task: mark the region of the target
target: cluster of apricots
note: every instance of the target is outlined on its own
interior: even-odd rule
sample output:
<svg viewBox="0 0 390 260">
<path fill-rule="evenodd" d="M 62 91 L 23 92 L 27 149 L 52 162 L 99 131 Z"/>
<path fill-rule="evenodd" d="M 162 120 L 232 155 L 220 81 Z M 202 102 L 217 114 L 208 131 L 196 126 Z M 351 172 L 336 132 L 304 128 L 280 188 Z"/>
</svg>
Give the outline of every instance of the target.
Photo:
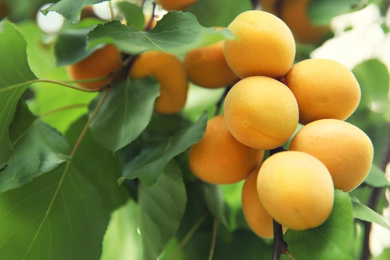
<svg viewBox="0 0 390 260">
<path fill-rule="evenodd" d="M 239 14 L 228 27 L 236 38 L 225 40 L 223 44 L 223 55 L 229 67 L 239 79 L 230 79 L 234 82 L 224 101 L 224 112 L 210 119 L 203 137 L 199 142 L 191 146 L 189 153 L 189 165 L 195 176 L 206 182 L 214 184 L 228 184 L 244 181 L 242 192 L 242 206 L 245 217 L 250 228 L 260 237 L 273 238 L 273 220 L 281 224 L 283 229 L 302 230 L 316 227 L 324 223 L 332 213 L 335 188 L 348 192 L 359 186 L 367 176 L 371 168 L 373 157 L 373 146 L 369 137 L 357 127 L 345 121 L 356 109 L 360 101 L 361 93 L 359 84 L 351 71 L 345 66 L 336 61 L 325 59 L 307 59 L 294 64 L 296 46 L 293 34 L 285 22 L 271 13 L 258 10 L 251 10 Z M 269 151 L 269 156 L 265 158 L 265 151 Z"/>
</svg>

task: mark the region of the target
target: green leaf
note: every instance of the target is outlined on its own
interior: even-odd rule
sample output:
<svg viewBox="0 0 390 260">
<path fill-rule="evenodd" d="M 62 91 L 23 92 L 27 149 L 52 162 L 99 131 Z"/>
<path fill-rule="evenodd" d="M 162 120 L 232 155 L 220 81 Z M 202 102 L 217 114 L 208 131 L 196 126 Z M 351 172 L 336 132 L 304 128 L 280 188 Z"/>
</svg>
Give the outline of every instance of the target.
<svg viewBox="0 0 390 260">
<path fill-rule="evenodd" d="M 181 171 L 172 160 L 166 167 L 153 186 L 148 189 L 141 185 L 139 189 L 140 222 L 140 230 L 142 239 L 144 256 L 144 260 L 156 260 L 163 250 L 164 247 L 172 236 L 176 233 L 184 213 L 187 200 L 185 186 L 181 175 Z"/>
<path fill-rule="evenodd" d="M 103 25 L 99 25 L 88 34 L 88 41 L 87 48 L 103 43 L 111 43 L 116 45 L 120 50 L 129 54 L 136 54 L 151 50 L 157 50 L 177 54 L 186 52 L 195 48 L 207 45 L 229 38 L 233 37 L 230 31 L 226 29 L 218 31 L 212 28 L 206 28 L 201 26 L 194 15 L 190 13 L 185 13 L 177 11 L 167 13 L 157 24 L 156 27 L 148 31 L 140 31 L 122 24 L 118 21 L 114 21 Z"/>
<path fill-rule="evenodd" d="M 308 11 L 309 17 L 312 23 L 316 25 L 328 25 L 331 19 L 339 15 L 347 13 L 351 11 L 353 7 L 353 5 L 362 2 L 361 0 L 311 0 L 308 6 Z"/>
<path fill-rule="evenodd" d="M 30 69 L 27 61 L 26 46 L 26 42 L 13 24 L 5 20 L 0 23 L 0 105 L 0 170 L 10 156 L 11 148 L 11 143 L 9 139 L 9 126 L 11 123 L 20 97 L 28 87 L 36 78 L 32 71 Z"/>
<path fill-rule="evenodd" d="M 91 133 L 98 143 L 109 150 L 115 152 L 122 148 L 137 138 L 147 126 L 153 113 L 154 106 L 154 102 L 159 93 L 159 88 L 157 82 L 153 79 L 149 77 L 138 80 L 130 81 L 124 81 L 114 84 L 107 98 L 104 102 L 97 115 L 90 125 Z M 90 115 L 94 112 L 97 106 L 105 94 L 104 92 L 90 104 Z"/>
<path fill-rule="evenodd" d="M 229 226 L 227 220 L 225 208 L 225 204 L 223 196 L 221 189 L 218 185 L 214 185 L 206 183 L 204 183 L 204 191 L 205 201 L 208 208 L 217 221 L 222 224 L 227 228 L 229 228 Z"/>
<path fill-rule="evenodd" d="M 131 179 L 138 177 L 143 182 L 146 187 L 149 187 L 154 184 L 165 167 L 168 162 L 173 158 L 186 150 L 193 144 L 200 140 L 206 128 L 208 113 L 204 113 L 197 122 L 182 129 L 176 134 L 158 141 L 150 141 L 137 157 L 124 166 L 122 174 L 123 177 L 119 179 L 119 183 L 122 183 L 126 178 Z"/>
<path fill-rule="evenodd" d="M 0 192 L 2 192 L 19 187 L 31 181 L 34 177 L 51 171 L 67 160 L 68 160 L 69 148 L 68 144 L 64 137 L 57 131 L 41 121 L 30 113 L 25 103 L 21 101 L 16 112 L 14 120 L 10 128 L 10 134 L 13 144 L 13 151 L 9 160 L 6 168 L 0 172 Z"/>
<path fill-rule="evenodd" d="M 138 30 L 143 30 L 144 28 L 145 19 L 144 14 L 142 8 L 137 5 L 133 3 L 127 2 L 116 2 L 118 3 L 114 3 L 115 7 L 123 14 L 126 20 L 126 25 L 134 28 Z"/>
<path fill-rule="evenodd" d="M 389 181 L 386 177 L 384 172 L 377 166 L 374 164 L 373 164 L 367 177 L 364 182 L 374 187 L 390 187 L 390 185 Z"/>
<path fill-rule="evenodd" d="M 385 221 L 381 215 L 380 215 L 376 212 L 360 202 L 357 198 L 351 198 L 354 212 L 354 217 L 368 222 L 373 222 L 386 228 L 390 230 L 390 224 Z"/>
<path fill-rule="evenodd" d="M 351 200 L 348 194 L 338 190 L 336 190 L 333 210 L 330 216 L 326 222 L 320 226 L 316 228 L 303 231 L 299 231 L 287 230 L 285 234 L 285 239 L 288 245 L 289 250 L 297 259 L 304 260 L 312 260 L 314 255 L 316 260 L 324 260 L 335 259 L 342 260 L 346 259 L 350 260 L 349 250 L 353 239 L 353 212 Z"/>
<path fill-rule="evenodd" d="M 61 0 L 49 7 L 49 8 L 42 10 L 42 13 L 46 15 L 49 11 L 54 11 L 60 14 L 71 22 L 73 23 L 77 23 L 80 19 L 80 14 L 82 9 L 87 6 L 107 1 L 108 0 L 81 0 L 83 1 L 77 0 Z"/>
<path fill-rule="evenodd" d="M 247 0 L 199 0 L 195 3 L 185 10 L 194 14 L 195 14 L 200 24 L 207 27 L 217 26 L 226 27 L 233 21 L 236 16 L 245 11 L 252 9 L 252 5 L 251 1 Z"/>
<path fill-rule="evenodd" d="M 99 191 L 100 187 L 96 187 L 70 164 L 66 164 L 49 173 L 42 175 L 31 182 L 19 188 L 0 194 L 0 254 L 3 259 L 12 260 L 24 259 L 29 260 L 43 259 L 70 260 L 100 259 L 102 246 L 102 240 L 110 217 L 110 213 Z"/>
</svg>

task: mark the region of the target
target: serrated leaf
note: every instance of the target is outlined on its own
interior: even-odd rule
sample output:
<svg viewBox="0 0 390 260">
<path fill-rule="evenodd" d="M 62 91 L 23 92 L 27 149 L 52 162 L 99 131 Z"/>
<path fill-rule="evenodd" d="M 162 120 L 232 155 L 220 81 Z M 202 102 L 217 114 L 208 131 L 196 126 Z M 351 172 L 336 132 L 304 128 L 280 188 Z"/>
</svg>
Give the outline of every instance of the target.
<svg viewBox="0 0 390 260">
<path fill-rule="evenodd" d="M 48 12 L 52 11 L 56 12 L 60 14 L 71 22 L 73 23 L 77 23 L 80 19 L 80 14 L 82 9 L 87 6 L 103 2 L 105 2 L 108 0 L 62 0 L 43 10 L 42 9 L 42 13 L 46 15 Z"/>
<path fill-rule="evenodd" d="M 212 28 L 206 28 L 201 26 L 194 15 L 190 13 L 185 13 L 177 11 L 167 13 L 157 24 L 156 27 L 148 31 L 140 31 L 122 24 L 118 21 L 114 21 L 103 25 L 99 25 L 88 34 L 88 39 L 87 49 L 99 44 L 104 43 L 111 43 L 116 45 L 120 50 L 129 54 L 136 54 L 151 50 L 157 50 L 177 54 L 186 52 L 195 48 L 207 45 L 229 38 L 233 37 L 229 30 L 225 29 L 218 31 Z"/>
<path fill-rule="evenodd" d="M 390 185 L 389 181 L 386 177 L 384 172 L 377 166 L 374 164 L 373 164 L 367 177 L 364 182 L 374 187 L 390 187 Z"/>
<path fill-rule="evenodd" d="M 52 172 L 42 175 L 31 182 L 19 188 L 0 194 L 0 254 L 3 259 L 12 260 L 29 259 L 33 260 L 40 259 L 72 260 L 99 259 L 102 247 L 101 243 L 110 217 L 110 211 L 104 201 L 98 187 L 93 185 L 79 172 L 71 165 L 67 164 L 58 168 Z"/>
<path fill-rule="evenodd" d="M 115 7 L 119 10 L 126 20 L 126 25 L 134 28 L 138 30 L 143 30 L 144 28 L 145 19 L 143 11 L 141 7 L 133 3 L 120 1 L 122 2 L 120 2 L 114 3 Z"/>
<path fill-rule="evenodd" d="M 376 212 L 360 202 L 358 199 L 354 198 L 351 199 L 352 203 L 354 212 L 354 217 L 368 222 L 373 222 L 386 228 L 390 230 L 390 224 L 385 221 L 381 215 L 380 215 Z"/>
<path fill-rule="evenodd" d="M 146 187 L 152 186 L 156 181 L 168 162 L 174 157 L 188 149 L 193 144 L 200 140 L 206 128 L 208 113 L 204 113 L 197 122 L 182 129 L 176 134 L 170 137 L 167 137 L 162 140 L 154 142 L 153 141 L 146 145 L 146 146 L 137 157 L 124 166 L 122 174 L 123 177 L 118 180 L 120 184 L 126 179 L 133 179 L 138 177 Z"/>
<path fill-rule="evenodd" d="M 154 103 L 159 93 L 159 87 L 157 83 L 153 78 L 148 77 L 139 80 L 129 81 L 122 81 L 113 85 L 111 91 L 101 107 L 97 115 L 92 122 L 90 126 L 91 133 L 98 143 L 110 151 L 115 152 L 122 148 L 137 138 L 147 126 L 153 113 Z M 98 104 L 105 94 L 103 91 L 90 105 L 90 116 L 96 108 Z"/>
<path fill-rule="evenodd" d="M 144 258 L 146 260 L 154 260 L 158 258 L 168 241 L 176 232 L 184 213 L 187 199 L 185 187 L 180 170 L 175 162 L 171 161 L 166 167 L 153 186 L 148 189 L 141 185 L 139 189 L 140 223 L 140 228 L 143 246 Z"/>
<path fill-rule="evenodd" d="M 217 220 L 227 228 L 229 228 L 228 222 L 227 221 L 225 208 L 225 204 L 223 196 L 221 189 L 218 185 L 214 185 L 205 183 L 203 184 L 204 190 L 205 201 L 208 208 L 216 220 Z"/>
<path fill-rule="evenodd" d="M 347 13 L 351 11 L 354 4 L 361 2 L 361 0 L 311 0 L 308 5 L 308 11 L 309 17 L 312 23 L 316 25 L 329 25 L 331 19 L 339 15 Z"/>
<path fill-rule="evenodd" d="M 22 36 L 14 25 L 5 20 L 0 23 L 0 106 L 0 170 L 10 156 L 11 148 L 11 143 L 9 139 L 9 126 L 11 123 L 20 97 L 28 87 L 36 78 L 35 76 L 29 67 L 27 60 L 26 47 L 26 43 Z"/>
<path fill-rule="evenodd" d="M 29 182 L 35 177 L 51 171 L 69 159 L 67 155 L 70 152 L 68 143 L 60 133 L 31 114 L 25 103 L 21 101 L 18 106 L 13 123 L 11 125 L 10 134 L 13 144 L 13 151 L 9 160 L 7 167 L 0 172 L 0 192 L 2 192 L 19 187 Z"/>
<path fill-rule="evenodd" d="M 346 260 L 351 260 L 351 256 L 349 255 L 349 251 L 353 238 L 353 212 L 351 200 L 348 194 L 338 190 L 336 190 L 333 210 L 330 216 L 326 222 L 320 226 L 316 228 L 303 231 L 299 231 L 287 230 L 285 234 L 285 239 L 288 245 L 288 248 L 294 257 L 301 260 L 312 260 L 314 255 L 316 260 L 327 260 L 331 259 Z"/>
</svg>

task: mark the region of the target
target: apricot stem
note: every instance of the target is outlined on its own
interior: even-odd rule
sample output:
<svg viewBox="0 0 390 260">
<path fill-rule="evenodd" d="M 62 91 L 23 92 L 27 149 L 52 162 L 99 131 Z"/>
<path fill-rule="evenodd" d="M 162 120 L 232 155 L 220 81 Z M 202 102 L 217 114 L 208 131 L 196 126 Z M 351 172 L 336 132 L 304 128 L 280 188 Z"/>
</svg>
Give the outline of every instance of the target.
<svg viewBox="0 0 390 260">
<path fill-rule="evenodd" d="M 79 104 L 74 104 L 61 107 L 57 108 L 55 108 L 51 110 L 45 112 L 40 115 L 40 118 L 42 118 L 49 115 L 59 112 L 61 112 L 67 110 L 81 108 L 87 108 L 88 106 L 89 105 L 85 103 L 81 103 Z"/>
<path fill-rule="evenodd" d="M 217 224 L 216 218 L 213 219 L 213 224 L 212 241 L 209 255 L 208 260 L 212 260 L 212 259 L 214 252 L 216 242 Z"/>
<path fill-rule="evenodd" d="M 226 97 L 226 96 L 230 90 L 233 86 L 235 84 L 231 84 L 227 86 L 226 85 L 225 90 L 220 98 L 216 104 L 216 107 L 215 116 L 219 115 L 221 110 L 221 107 Z"/>
<path fill-rule="evenodd" d="M 146 31 L 150 30 L 152 26 L 154 18 L 155 18 L 155 14 L 156 4 L 157 3 L 153 2 L 152 13 L 151 11 L 151 16 L 145 28 L 143 29 Z"/>
<path fill-rule="evenodd" d="M 89 89 L 88 89 L 74 85 L 67 83 L 67 81 L 61 81 L 49 79 L 47 79 L 42 78 L 37 80 L 34 82 L 50 83 L 63 86 L 74 89 L 86 92 L 96 92 L 99 90 Z M 92 79 L 76 81 L 71 81 L 75 83 L 79 82 L 96 81 L 97 81 L 102 79 L 104 78 L 98 78 L 96 79 Z M 105 78 L 103 79 L 107 78 L 108 77 L 103 77 Z"/>
</svg>

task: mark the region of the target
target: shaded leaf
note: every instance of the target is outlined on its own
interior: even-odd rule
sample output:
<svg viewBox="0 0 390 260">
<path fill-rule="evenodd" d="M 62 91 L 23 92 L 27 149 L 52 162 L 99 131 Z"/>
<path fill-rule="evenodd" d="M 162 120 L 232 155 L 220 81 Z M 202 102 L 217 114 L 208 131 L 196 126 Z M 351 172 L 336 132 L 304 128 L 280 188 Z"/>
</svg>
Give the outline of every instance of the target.
<svg viewBox="0 0 390 260">
<path fill-rule="evenodd" d="M 111 43 L 116 45 L 120 50 L 129 54 L 136 54 L 151 50 L 156 50 L 178 54 L 186 52 L 195 48 L 207 45 L 229 38 L 233 37 L 230 31 L 226 29 L 218 31 L 212 28 L 206 28 L 201 26 L 193 14 L 174 11 L 167 14 L 157 23 L 156 27 L 148 31 L 140 31 L 122 24 L 118 21 L 114 21 L 103 25 L 99 25 L 88 34 L 88 41 L 87 48 L 103 43 Z"/>
<path fill-rule="evenodd" d="M 185 186 L 181 175 L 181 171 L 172 160 L 166 167 L 153 186 L 148 189 L 141 185 L 139 189 L 140 223 L 140 230 L 142 239 L 144 256 L 144 260 L 156 260 L 163 250 L 164 247 L 172 236 L 176 233 L 184 213 L 187 200 Z"/>
<path fill-rule="evenodd" d="M 31 114 L 25 103 L 21 101 L 18 106 L 13 123 L 10 128 L 10 134 L 13 144 L 13 151 L 9 160 L 6 168 L 0 172 L 0 192 L 2 192 L 22 186 L 37 176 L 51 171 L 70 158 L 66 155 L 70 153 L 68 144 L 64 137 L 57 131 L 46 124 Z"/>
<path fill-rule="evenodd" d="M 380 215 L 376 212 L 360 202 L 357 198 L 351 198 L 354 211 L 354 217 L 368 222 L 373 222 L 384 227 L 388 229 L 390 229 L 390 224 L 385 221 L 381 215 Z"/>
<path fill-rule="evenodd" d="M 122 183 L 126 178 L 130 179 L 139 178 L 147 188 L 154 184 L 165 167 L 166 164 L 174 157 L 188 149 L 193 144 L 200 140 L 206 128 L 208 113 L 204 113 L 197 122 L 182 129 L 176 134 L 170 137 L 167 137 L 159 141 L 152 141 L 148 144 L 146 146 L 137 157 L 124 166 L 122 175 L 123 177 L 119 179 L 119 183 Z"/>
<path fill-rule="evenodd" d="M 130 81 L 124 81 L 114 84 L 107 98 L 104 102 L 97 115 L 90 125 L 90 129 L 93 136 L 98 143 L 110 151 L 115 152 L 124 147 L 138 137 L 147 126 L 153 113 L 154 103 L 159 93 L 159 87 L 156 81 L 149 77 L 138 80 Z M 105 94 L 103 91 L 90 105 L 90 115 L 94 112 L 97 106 Z"/>
<path fill-rule="evenodd" d="M 9 139 L 9 126 L 12 122 L 19 98 L 28 87 L 36 78 L 35 76 L 29 67 L 27 60 L 26 47 L 26 43 L 22 36 L 14 25 L 5 20 L 0 23 L 0 106 L 0 170 L 9 157 L 11 150 L 11 143 Z"/>
<path fill-rule="evenodd" d="M 311 0 L 308 6 L 308 11 L 309 17 L 312 23 L 316 25 L 327 25 L 330 23 L 331 19 L 339 15 L 347 13 L 352 10 L 354 4 L 358 4 L 362 0 Z"/>
<path fill-rule="evenodd" d="M 365 180 L 365 184 L 366 183 L 374 187 L 390 187 L 390 185 L 389 181 L 386 177 L 384 172 L 377 166 L 374 164 L 373 164 L 370 170 L 369 174 Z"/>
<path fill-rule="evenodd" d="M 43 10 L 42 9 L 42 13 L 46 15 L 49 11 L 54 11 L 60 14 L 71 22 L 73 23 L 77 23 L 80 19 L 81 10 L 85 7 L 89 5 L 97 4 L 98 3 L 108 1 L 106 0 L 81 0 L 83 1 L 77 0 L 62 0 Z"/>
<path fill-rule="evenodd" d="M 145 19 L 143 11 L 141 7 L 133 3 L 121 1 L 123 2 L 120 2 L 114 3 L 115 7 L 123 14 L 126 20 L 126 25 L 134 28 L 138 30 L 143 30 L 144 28 Z"/>
<path fill-rule="evenodd" d="M 314 255 L 316 260 L 324 260 L 335 259 L 342 260 L 346 259 L 350 260 L 349 250 L 353 239 L 353 212 L 351 200 L 348 194 L 338 190 L 336 190 L 333 210 L 330 216 L 326 222 L 320 226 L 315 228 L 303 231 L 299 231 L 287 230 L 285 234 L 285 239 L 288 244 L 289 251 L 298 259 L 303 260 L 312 260 Z"/>
<path fill-rule="evenodd" d="M 205 201 L 208 208 L 217 221 L 224 225 L 227 229 L 229 226 L 227 220 L 225 208 L 225 204 L 223 196 L 221 189 L 218 185 L 214 185 L 206 183 L 204 183 L 204 191 Z"/>
</svg>

